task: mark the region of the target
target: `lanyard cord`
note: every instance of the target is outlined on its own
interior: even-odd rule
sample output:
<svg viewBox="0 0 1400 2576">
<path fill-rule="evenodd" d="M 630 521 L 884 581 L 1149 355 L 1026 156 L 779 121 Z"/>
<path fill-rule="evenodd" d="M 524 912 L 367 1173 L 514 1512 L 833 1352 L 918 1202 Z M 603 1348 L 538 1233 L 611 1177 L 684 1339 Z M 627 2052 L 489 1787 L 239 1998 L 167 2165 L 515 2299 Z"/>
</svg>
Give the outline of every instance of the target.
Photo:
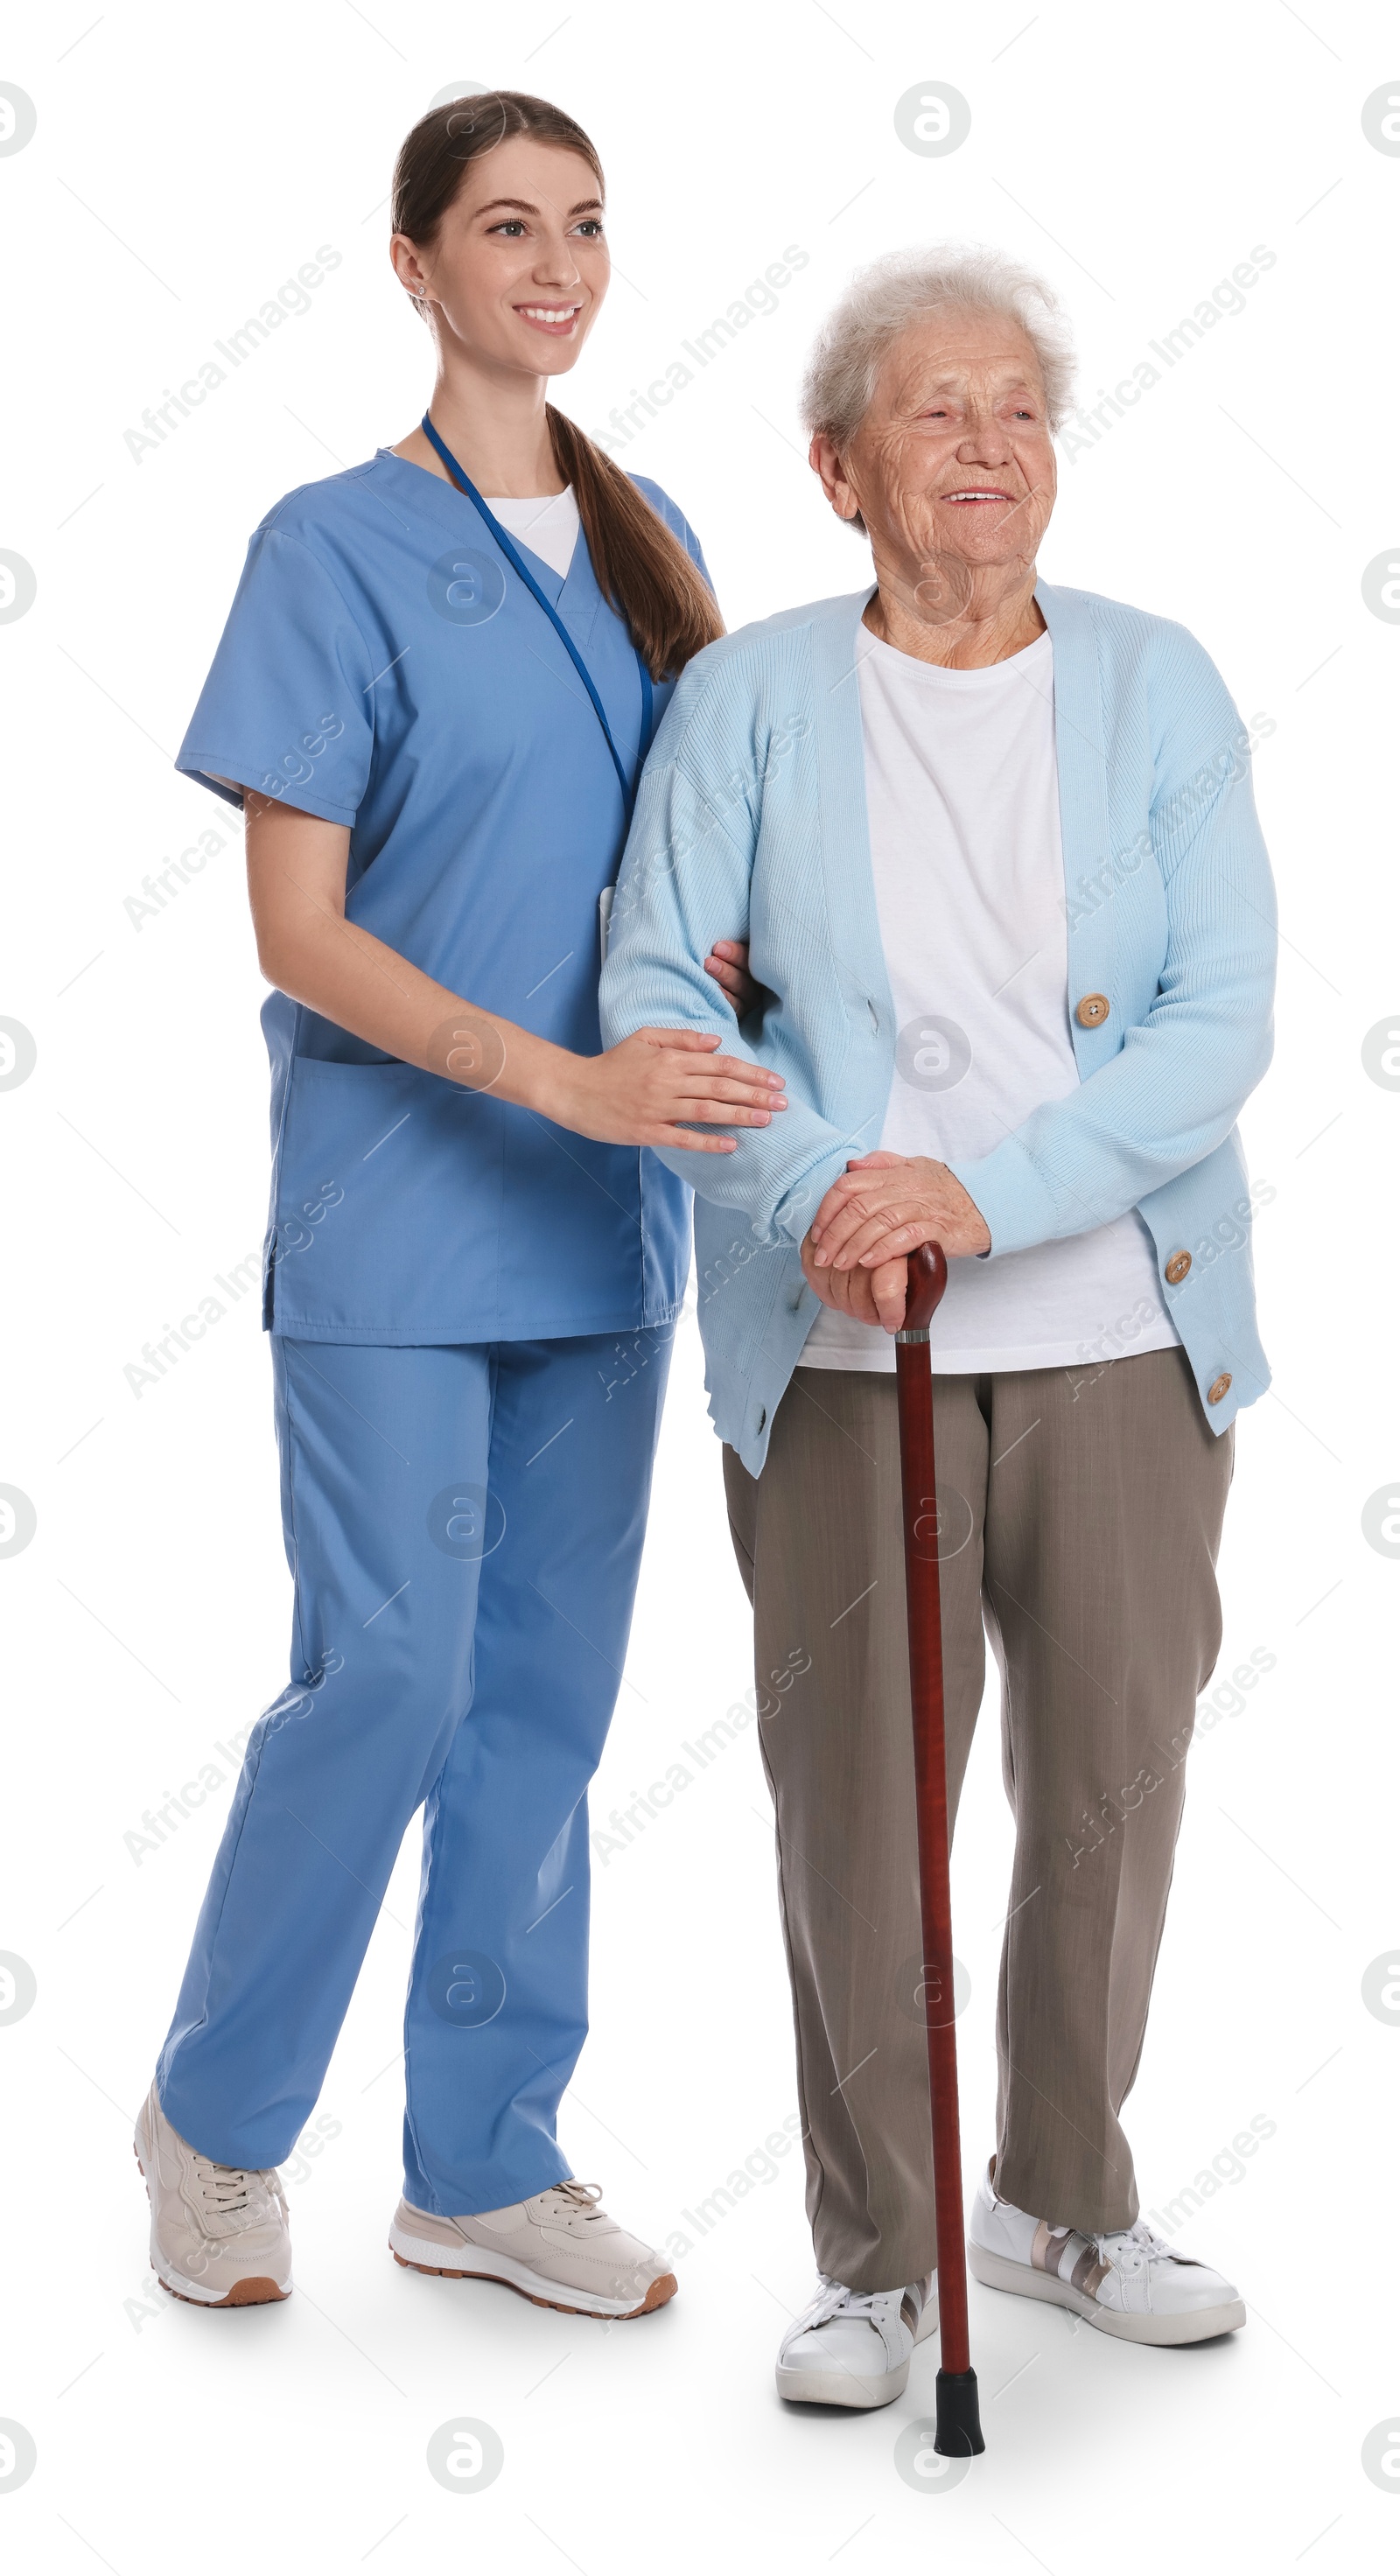
<svg viewBox="0 0 1400 2576">
<path fill-rule="evenodd" d="M 629 781 L 600 696 L 588 668 L 557 611 L 533 577 L 510 538 L 468 476 L 446 446 L 425 411 L 421 427 L 459 489 L 475 507 L 505 557 L 552 624 L 583 683 L 603 731 L 623 795 L 625 822 L 630 826 L 637 780 Z M 649 670 L 639 652 L 636 656 L 642 691 L 642 722 L 637 777 L 650 745 L 654 688 Z"/>
</svg>

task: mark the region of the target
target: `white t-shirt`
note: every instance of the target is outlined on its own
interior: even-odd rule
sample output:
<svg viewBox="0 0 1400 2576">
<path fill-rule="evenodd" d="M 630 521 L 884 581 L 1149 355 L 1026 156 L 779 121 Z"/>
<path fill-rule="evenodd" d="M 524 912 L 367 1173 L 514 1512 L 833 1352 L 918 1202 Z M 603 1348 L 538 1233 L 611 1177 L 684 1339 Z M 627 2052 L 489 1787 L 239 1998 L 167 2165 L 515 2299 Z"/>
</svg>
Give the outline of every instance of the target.
<svg viewBox="0 0 1400 2576">
<path fill-rule="evenodd" d="M 578 503 L 572 495 L 572 484 L 566 484 L 562 492 L 532 492 L 528 500 L 492 500 L 489 492 L 481 492 L 489 511 L 521 546 L 526 546 L 563 579 L 572 562 L 572 551 L 578 544 Z"/>
<path fill-rule="evenodd" d="M 567 576 L 579 533 L 579 515 L 573 488 L 568 486 L 560 495 L 501 498 L 485 496 L 489 509 L 511 537 L 528 548 L 562 578 Z"/>
<path fill-rule="evenodd" d="M 901 1155 L 960 1160 L 983 1157 L 1043 1103 L 1075 1092 L 1079 1079 L 1069 1031 L 1067 924 L 1059 816 L 1051 636 L 986 669 L 950 670 L 898 652 L 861 629 L 857 650 L 872 864 L 881 935 L 895 1008 L 896 1068 L 880 1146 Z M 1001 1256 L 950 1260 L 948 1288 L 931 1330 L 931 1366 L 944 1374 L 1087 1364 L 1175 1345 L 1179 1338 L 1162 1305 L 1152 1238 L 1135 1210 L 1093 1230 Z M 894 1337 L 824 1308 L 801 1354 L 800 1366 L 894 1371 Z"/>
</svg>

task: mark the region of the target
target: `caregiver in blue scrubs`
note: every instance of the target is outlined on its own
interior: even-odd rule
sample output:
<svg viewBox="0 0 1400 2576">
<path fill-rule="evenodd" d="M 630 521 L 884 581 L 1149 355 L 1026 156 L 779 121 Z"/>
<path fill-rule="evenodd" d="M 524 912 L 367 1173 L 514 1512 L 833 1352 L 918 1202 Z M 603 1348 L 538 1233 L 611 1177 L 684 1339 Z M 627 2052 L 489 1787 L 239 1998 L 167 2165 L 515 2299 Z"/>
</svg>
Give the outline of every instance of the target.
<svg viewBox="0 0 1400 2576">
<path fill-rule="evenodd" d="M 641 761 L 676 674 L 721 629 L 694 535 L 664 493 L 626 477 L 545 400 L 548 380 L 575 364 L 609 282 L 599 159 L 574 120 L 531 96 L 498 92 L 434 109 L 408 135 L 394 176 L 392 262 L 437 344 L 437 381 L 422 426 L 363 465 L 291 493 L 260 525 L 178 766 L 246 810 L 249 888 L 268 1000 L 274 1170 L 263 1300 L 274 1365 L 285 1535 L 295 1592 L 291 1681 L 255 1728 L 136 2145 L 152 2204 L 152 2263 L 172 2293 L 217 2307 L 284 2298 L 292 2279 L 286 2205 L 276 2170 L 311 2115 L 407 1823 L 424 1807 L 422 1878 L 406 2024 L 405 2186 L 389 2242 L 403 2264 L 506 2283 L 545 2304 L 615 2318 L 659 2307 L 676 2289 L 664 2259 L 608 2217 L 556 2142 L 555 2114 L 585 2035 L 589 1885 L 586 1792 L 605 1740 L 626 1650 L 671 1333 L 688 1273 L 689 1193 L 649 1149 L 723 1152 L 785 1105 L 777 1076 L 726 1057 L 713 1033 L 651 1030 L 603 1051 L 596 1002 L 602 932 Z M 711 971 L 742 999 L 743 954 L 724 942 Z M 617 1358 L 643 1332 L 647 1367 Z"/>
</svg>

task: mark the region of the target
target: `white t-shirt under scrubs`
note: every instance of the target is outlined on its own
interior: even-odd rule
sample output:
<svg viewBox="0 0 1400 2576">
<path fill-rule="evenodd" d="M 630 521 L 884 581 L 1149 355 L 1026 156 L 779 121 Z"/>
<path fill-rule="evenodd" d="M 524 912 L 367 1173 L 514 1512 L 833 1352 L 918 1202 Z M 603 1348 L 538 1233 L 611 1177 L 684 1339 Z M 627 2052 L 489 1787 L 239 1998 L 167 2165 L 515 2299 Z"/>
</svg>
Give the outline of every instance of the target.
<svg viewBox="0 0 1400 2576">
<path fill-rule="evenodd" d="M 1071 1094 L 1079 1081 L 1069 1030 L 1067 930 L 1054 729 L 1053 655 L 1050 634 L 988 669 L 950 670 L 898 652 L 861 629 L 857 648 L 872 867 L 882 940 L 896 1016 L 896 1067 L 880 1148 L 902 1155 L 950 1161 L 982 1158 L 1044 1102 Z M 1176 1345 L 1179 1338 L 1163 1307 L 1151 1235 L 1135 1210 L 1097 1229 L 990 1259 L 954 1258 L 930 1340 L 934 1370 L 963 1373 L 1084 1365 Z M 801 1354 L 800 1366 L 894 1371 L 894 1336 L 824 1308 Z"/>
<path fill-rule="evenodd" d="M 580 521 L 575 494 L 570 486 L 558 495 L 520 498 L 486 497 L 488 507 L 513 540 L 529 549 L 563 579 L 567 577 L 579 535 Z"/>
</svg>

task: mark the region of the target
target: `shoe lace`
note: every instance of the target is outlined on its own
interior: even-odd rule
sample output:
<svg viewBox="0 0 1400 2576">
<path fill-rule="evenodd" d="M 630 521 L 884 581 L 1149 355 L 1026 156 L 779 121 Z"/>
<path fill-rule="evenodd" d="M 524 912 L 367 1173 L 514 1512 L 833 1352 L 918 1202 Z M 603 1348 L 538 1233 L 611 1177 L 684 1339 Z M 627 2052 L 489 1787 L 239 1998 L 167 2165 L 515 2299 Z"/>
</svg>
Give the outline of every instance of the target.
<svg viewBox="0 0 1400 2576">
<path fill-rule="evenodd" d="M 1095 2235 L 1093 2241 L 1098 2258 L 1129 2274 L 1139 2272 L 1155 2259 L 1175 2259 L 1175 2249 L 1147 2221 L 1139 2219 L 1131 2229 Z"/>
<path fill-rule="evenodd" d="M 244 2214 L 270 2196 L 267 2175 L 255 2169 L 233 2168 L 196 2155 L 193 2163 L 202 2199 L 220 2216 Z"/>
<path fill-rule="evenodd" d="M 890 2301 L 901 2302 L 904 2294 L 903 2290 L 881 2293 L 858 2293 L 832 2277 L 819 2274 L 820 2289 L 817 2297 L 801 2320 L 802 2329 L 810 2331 L 841 2315 L 864 2319 L 878 2325 L 880 2312 L 887 2310 Z"/>
<path fill-rule="evenodd" d="M 551 2187 L 549 2197 L 557 2196 L 570 2207 L 580 2209 L 588 2216 L 605 2216 L 601 2210 L 602 2186 L 596 2183 L 586 2184 L 571 2178 Z"/>
</svg>

